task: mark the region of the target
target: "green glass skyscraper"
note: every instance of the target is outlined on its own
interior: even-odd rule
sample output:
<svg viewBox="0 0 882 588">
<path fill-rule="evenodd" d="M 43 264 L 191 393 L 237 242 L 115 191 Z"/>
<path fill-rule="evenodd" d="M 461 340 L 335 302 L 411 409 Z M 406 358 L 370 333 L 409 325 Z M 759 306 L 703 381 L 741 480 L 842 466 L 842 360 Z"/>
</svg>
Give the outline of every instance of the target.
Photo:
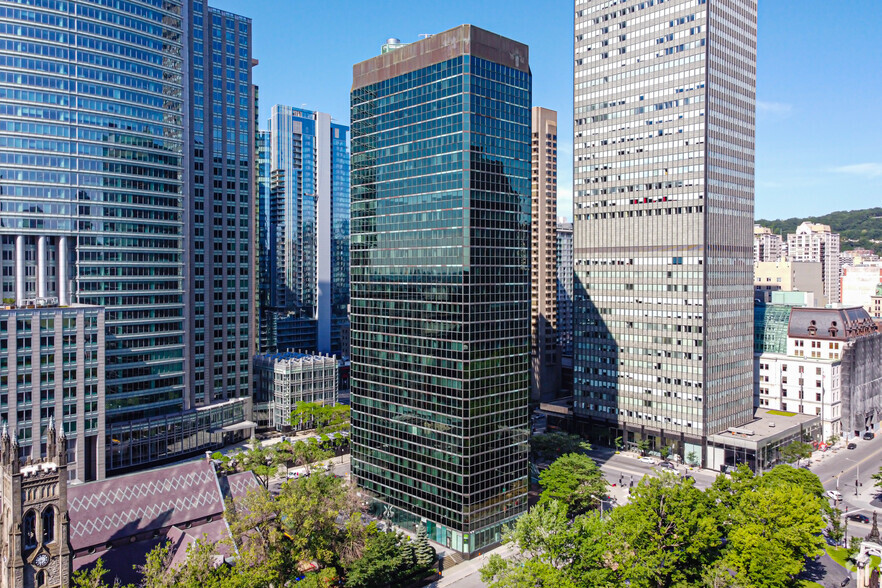
<svg viewBox="0 0 882 588">
<path fill-rule="evenodd" d="M 531 79 L 527 46 L 466 24 L 355 65 L 352 89 L 351 310 L 352 471 L 359 485 L 390 506 L 393 520 L 404 526 L 424 523 L 432 539 L 466 554 L 500 541 L 501 526 L 525 511 L 528 482 L 528 433 L 530 302 Z"/>
</svg>

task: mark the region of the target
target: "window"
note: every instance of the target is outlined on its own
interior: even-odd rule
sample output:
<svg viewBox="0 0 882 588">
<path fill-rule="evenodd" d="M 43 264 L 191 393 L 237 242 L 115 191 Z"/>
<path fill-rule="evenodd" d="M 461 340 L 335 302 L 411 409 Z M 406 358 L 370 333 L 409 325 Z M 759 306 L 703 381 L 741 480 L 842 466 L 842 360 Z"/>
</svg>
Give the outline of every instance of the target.
<svg viewBox="0 0 882 588">
<path fill-rule="evenodd" d="M 55 538 L 55 523 L 54 508 L 50 506 L 42 512 L 42 527 L 43 543 L 48 544 L 53 542 Z"/>
<path fill-rule="evenodd" d="M 33 548 L 37 546 L 36 529 L 36 515 L 34 511 L 30 510 L 25 515 L 22 522 L 22 537 L 24 548 L 25 550 Z"/>
</svg>

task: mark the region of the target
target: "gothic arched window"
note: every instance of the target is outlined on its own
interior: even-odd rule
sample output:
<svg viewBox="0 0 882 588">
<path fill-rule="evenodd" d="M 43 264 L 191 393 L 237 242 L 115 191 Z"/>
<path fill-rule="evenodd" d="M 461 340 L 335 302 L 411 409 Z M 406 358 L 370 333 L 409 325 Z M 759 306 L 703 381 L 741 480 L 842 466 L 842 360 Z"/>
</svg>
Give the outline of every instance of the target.
<svg viewBox="0 0 882 588">
<path fill-rule="evenodd" d="M 55 515 L 54 508 L 50 506 L 43 511 L 42 516 L 42 542 L 45 544 L 52 543 L 55 538 Z"/>
<path fill-rule="evenodd" d="M 24 549 L 30 549 L 36 547 L 37 543 L 36 528 L 36 515 L 33 510 L 29 510 L 24 516 L 22 522 L 22 538 Z"/>
</svg>

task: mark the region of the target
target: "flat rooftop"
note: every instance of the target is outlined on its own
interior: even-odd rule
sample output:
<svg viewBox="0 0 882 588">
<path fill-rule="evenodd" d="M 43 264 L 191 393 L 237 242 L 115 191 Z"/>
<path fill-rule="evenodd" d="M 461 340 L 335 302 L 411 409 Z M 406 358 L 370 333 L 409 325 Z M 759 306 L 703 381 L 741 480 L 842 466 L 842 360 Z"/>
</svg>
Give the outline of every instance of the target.
<svg viewBox="0 0 882 588">
<path fill-rule="evenodd" d="M 740 446 L 760 444 L 779 438 L 792 435 L 793 431 L 820 424 L 821 416 L 760 408 L 755 411 L 754 420 L 739 427 L 731 427 L 726 431 L 709 436 L 709 439 L 717 443 Z"/>
</svg>

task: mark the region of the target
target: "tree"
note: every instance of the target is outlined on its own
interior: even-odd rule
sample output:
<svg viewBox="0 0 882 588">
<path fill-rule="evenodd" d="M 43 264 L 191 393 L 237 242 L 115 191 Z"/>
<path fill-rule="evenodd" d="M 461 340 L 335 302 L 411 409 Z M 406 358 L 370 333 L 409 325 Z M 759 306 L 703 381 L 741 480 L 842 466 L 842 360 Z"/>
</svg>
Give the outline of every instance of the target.
<svg viewBox="0 0 882 588">
<path fill-rule="evenodd" d="M 614 443 L 617 450 L 621 450 L 624 446 L 624 442 L 622 437 L 618 435 L 615 439 Z"/>
<path fill-rule="evenodd" d="M 559 500 L 567 506 L 568 514 L 570 518 L 599 506 L 601 499 L 606 498 L 607 484 L 600 469 L 591 458 L 583 454 L 572 453 L 560 457 L 541 473 L 539 479 L 539 484 L 543 488 L 540 499 L 540 503 L 546 503 L 553 500 Z"/>
<path fill-rule="evenodd" d="M 671 447 L 667 445 L 666 445 L 660 448 L 660 456 L 663 460 L 667 460 L 668 458 L 671 454 Z"/>
<path fill-rule="evenodd" d="M 807 493 L 825 502 L 824 497 L 825 490 L 818 476 L 812 472 L 808 470 L 800 468 L 796 468 L 786 465 L 778 465 L 764 474 L 759 479 L 762 484 L 766 486 L 777 486 L 783 484 L 788 484 L 801 487 Z"/>
<path fill-rule="evenodd" d="M 347 572 L 345 587 L 350 588 L 375 588 L 387 586 L 401 586 L 418 574 L 427 572 L 431 565 L 420 564 L 415 557 L 411 541 L 405 535 L 397 533 L 379 533 L 375 532 L 369 538 L 362 557 L 353 563 Z"/>
<path fill-rule="evenodd" d="M 249 449 L 235 455 L 235 460 L 242 471 L 252 471 L 265 488 L 268 485 L 270 477 L 278 473 L 278 467 L 273 450 L 267 448 L 263 448 L 256 439 L 252 439 L 249 443 Z"/>
<path fill-rule="evenodd" d="M 658 478 L 645 477 L 633 491 L 630 503 L 614 510 L 611 517 L 609 558 L 613 568 L 619 570 L 624 580 L 637 587 L 693 585 L 700 581 L 702 573 L 714 560 L 722 544 L 722 536 L 713 511 L 715 506 L 704 493 L 696 488 L 692 479 L 683 480 L 671 473 L 664 473 Z"/>
<path fill-rule="evenodd" d="M 686 459 L 687 463 L 691 466 L 697 466 L 698 464 L 698 457 L 695 451 L 691 451 L 687 454 Z"/>
<path fill-rule="evenodd" d="M 277 444 L 272 447 L 273 455 L 273 462 L 276 467 L 282 466 L 285 470 L 285 476 L 287 476 L 289 469 L 289 464 L 294 463 L 297 457 L 295 454 L 293 446 L 290 442 L 286 440 Z"/>
<path fill-rule="evenodd" d="M 417 526 L 417 535 L 416 544 L 414 548 L 416 560 L 418 565 L 426 567 L 433 565 L 435 561 L 436 555 L 434 548 L 429 544 L 427 532 L 425 526 L 421 524 Z"/>
<path fill-rule="evenodd" d="M 822 552 L 823 541 L 820 536 L 826 525 L 821 513 L 822 505 L 820 499 L 806 492 L 798 485 L 786 484 L 760 485 L 755 491 L 742 493 L 733 516 L 734 523 L 729 532 L 724 557 L 725 563 L 741 581 L 752 586 L 766 586 L 771 588 L 791 586 L 794 578 L 803 570 L 806 560 L 816 557 Z"/>
<path fill-rule="evenodd" d="M 795 462 L 798 468 L 801 459 L 807 459 L 811 457 L 812 453 L 812 447 L 810 444 L 803 442 L 795 441 L 780 449 L 779 450 L 779 454 L 782 460 L 788 464 Z"/>
<path fill-rule="evenodd" d="M 316 462 L 333 456 L 333 452 L 323 449 L 315 438 L 311 438 L 306 440 L 299 440 L 293 445 L 292 452 L 295 463 L 306 467 L 308 473 L 312 464 Z"/>
<path fill-rule="evenodd" d="M 296 403 L 290 418 L 291 425 L 297 428 L 307 428 L 314 427 L 319 435 L 327 435 L 340 433 L 340 439 L 349 431 L 350 423 L 350 406 L 339 404 L 329 404 L 305 402 Z"/>
<path fill-rule="evenodd" d="M 880 467 L 879 471 L 875 473 L 871 476 L 875 481 L 874 486 L 882 488 L 882 467 Z"/>
<path fill-rule="evenodd" d="M 591 445 L 579 436 L 562 432 L 553 432 L 533 435 L 530 440 L 530 447 L 534 457 L 534 462 L 538 458 L 553 459 L 565 454 L 574 453 L 585 453 L 591 451 Z"/>
<path fill-rule="evenodd" d="M 826 535 L 838 545 L 841 543 L 845 535 L 845 530 L 842 523 L 842 511 L 838 508 L 836 508 L 831 510 L 827 518 L 829 524 L 829 528 Z"/>
<path fill-rule="evenodd" d="M 298 574 L 301 562 L 317 562 L 320 567 L 344 567 L 361 557 L 368 532 L 360 520 L 360 504 L 352 489 L 344 485 L 341 480 L 332 476 L 310 476 L 282 486 L 279 496 L 275 498 L 264 488 L 250 492 L 244 497 L 228 504 L 225 515 L 238 552 L 238 561 L 247 569 L 258 570 L 271 584 Z"/>
<path fill-rule="evenodd" d="M 647 439 L 642 439 L 637 442 L 637 447 L 641 454 L 641 455 L 645 455 L 651 448 L 651 442 Z"/>
<path fill-rule="evenodd" d="M 82 569 L 74 572 L 71 579 L 73 588 L 107 588 L 107 584 L 103 582 L 103 578 L 109 571 L 103 566 L 103 561 L 100 557 L 96 562 L 94 567 L 87 569 Z M 113 586 L 116 588 L 120 585 L 116 581 Z"/>
<path fill-rule="evenodd" d="M 533 560 L 526 560 L 518 564 L 514 564 L 511 559 L 504 559 L 495 553 L 480 571 L 481 578 L 489 588 L 580 588 L 589 584 L 576 583 L 566 576 L 564 572 L 544 562 Z"/>
<path fill-rule="evenodd" d="M 504 559 L 494 554 L 481 571 L 482 580 L 492 588 L 532 588 L 536 586 L 564 588 L 572 588 L 584 586 L 609 586 L 614 584 L 615 573 L 606 567 L 605 556 L 607 550 L 605 521 L 595 513 L 578 516 L 571 523 L 565 504 L 553 500 L 536 506 L 517 520 L 513 528 L 507 528 L 502 541 L 515 544 L 518 548 L 515 554 Z"/>
</svg>

